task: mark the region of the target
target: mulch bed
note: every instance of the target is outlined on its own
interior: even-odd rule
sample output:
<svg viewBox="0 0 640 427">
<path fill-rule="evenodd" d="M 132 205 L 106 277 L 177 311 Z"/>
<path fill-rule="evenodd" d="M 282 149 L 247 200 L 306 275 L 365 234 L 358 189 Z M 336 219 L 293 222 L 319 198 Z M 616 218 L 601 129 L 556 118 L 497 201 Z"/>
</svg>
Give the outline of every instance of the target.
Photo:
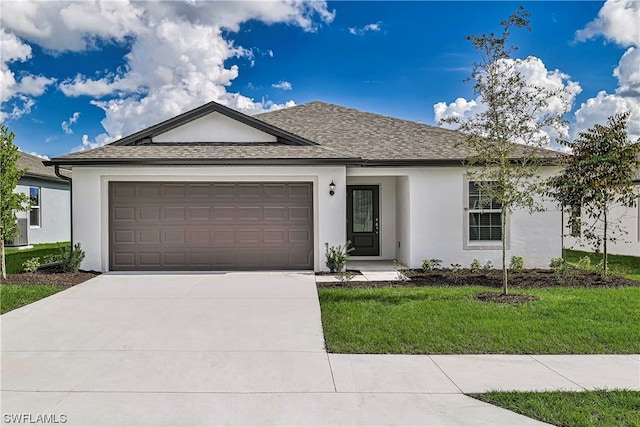
<svg viewBox="0 0 640 427">
<path fill-rule="evenodd" d="M 476 299 L 486 302 L 491 302 L 513 304 L 520 304 L 540 300 L 536 296 L 524 294 L 507 294 L 492 292 L 485 292 L 476 295 Z"/>
<path fill-rule="evenodd" d="M 46 272 L 25 273 L 15 274 L 8 274 L 6 282 L 3 279 L 3 283 L 25 285 L 51 285 L 66 288 L 68 288 L 84 282 L 100 274 L 97 272 L 81 271 L 76 273 Z"/>
<path fill-rule="evenodd" d="M 410 279 L 406 281 L 392 281 L 374 282 L 358 281 L 330 282 L 318 283 L 317 287 L 333 287 L 351 288 L 406 287 L 450 286 L 454 287 L 467 286 L 484 286 L 498 289 L 502 288 L 502 270 L 491 270 L 487 272 L 475 272 L 468 269 L 462 269 L 457 271 L 443 270 L 426 273 L 420 270 L 407 270 L 402 272 Z M 611 275 L 604 276 L 594 271 L 576 270 L 569 273 L 560 281 L 553 270 L 539 269 L 532 269 L 517 273 L 509 273 L 509 289 L 530 289 L 554 287 L 603 288 L 631 287 L 640 287 L 640 281 L 632 280 L 621 276 Z"/>
</svg>

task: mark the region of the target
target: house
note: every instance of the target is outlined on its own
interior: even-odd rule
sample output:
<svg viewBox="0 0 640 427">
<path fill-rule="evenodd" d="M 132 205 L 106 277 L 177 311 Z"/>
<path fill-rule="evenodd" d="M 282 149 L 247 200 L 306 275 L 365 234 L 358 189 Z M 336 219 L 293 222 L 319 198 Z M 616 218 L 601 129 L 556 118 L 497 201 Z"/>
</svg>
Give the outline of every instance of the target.
<svg viewBox="0 0 640 427">
<path fill-rule="evenodd" d="M 63 173 L 64 179 L 56 175 L 53 167 L 44 166 L 41 158 L 21 152 L 17 162 L 18 169 L 28 169 L 20 180 L 14 191 L 26 194 L 32 200 L 32 205 L 29 211 L 22 211 L 16 213 L 20 234 L 13 239 L 6 242 L 8 246 L 26 246 L 38 243 L 51 243 L 69 241 L 71 228 L 70 221 L 70 175 L 67 170 Z"/>
<path fill-rule="evenodd" d="M 561 212 L 550 203 L 548 211 L 531 215 L 525 211 L 508 212 L 508 232 L 501 237 L 499 223 L 502 213 L 500 207 L 477 209 L 478 187 L 468 180 L 462 162 L 468 154 L 457 143 L 465 137 L 459 132 L 316 101 L 251 117 L 213 102 L 99 148 L 55 158 L 45 164 L 73 169 L 74 240 L 81 243 L 86 255 L 82 268 L 102 271 L 125 270 L 254 270 L 264 269 L 325 270 L 325 244 L 336 245 L 351 241 L 355 247 L 352 260 L 400 260 L 415 268 L 426 258 L 440 258 L 445 266 L 454 263 L 469 265 L 473 259 L 500 265 L 502 237 L 507 239 L 508 255 L 525 255 L 528 267 L 547 267 L 551 258 L 561 256 Z M 548 166 L 544 173 L 554 173 L 556 166 Z"/>
</svg>

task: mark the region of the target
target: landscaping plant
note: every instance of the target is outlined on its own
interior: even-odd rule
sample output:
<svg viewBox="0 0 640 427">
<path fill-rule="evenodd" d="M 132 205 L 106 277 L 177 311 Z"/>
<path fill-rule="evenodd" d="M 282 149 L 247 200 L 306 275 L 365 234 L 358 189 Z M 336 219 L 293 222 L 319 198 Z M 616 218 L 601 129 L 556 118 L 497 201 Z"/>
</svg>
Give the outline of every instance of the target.
<svg viewBox="0 0 640 427">
<path fill-rule="evenodd" d="M 2 278 L 6 280 L 5 244 L 5 240 L 9 240 L 19 235 L 19 228 L 17 224 L 16 212 L 29 210 L 30 205 L 30 201 L 26 194 L 14 191 L 20 178 L 25 174 L 26 170 L 17 168 L 17 161 L 20 156 L 19 148 L 12 143 L 16 133 L 10 131 L 4 124 L 0 124 L 0 246 L 1 270 Z"/>
<path fill-rule="evenodd" d="M 511 256 L 509 269 L 513 272 L 521 272 L 524 270 L 525 266 L 525 260 L 524 256 Z"/>
<path fill-rule="evenodd" d="M 510 57 L 517 47 L 508 45 L 511 29 L 529 29 L 529 13 L 522 7 L 501 23 L 503 30 L 501 34 L 494 33 L 471 35 L 467 37 L 481 57 L 480 61 L 475 63 L 468 81 L 473 82 L 473 91 L 483 108 L 473 115 L 454 115 L 444 118 L 441 122 L 456 125 L 457 129 L 467 135 L 464 144 L 470 153 L 466 160 L 468 180 L 476 183 L 482 195 L 479 205 L 496 205 L 501 207 L 501 236 L 503 293 L 508 294 L 506 235 L 507 216 L 515 209 L 522 208 L 535 212 L 543 209 L 540 202 L 541 179 L 538 173 L 543 162 L 541 149 L 548 145 L 550 132 L 564 133 L 566 126 L 563 116 L 570 108 L 571 95 L 566 88 L 552 89 L 530 82 L 524 74 L 537 59 L 531 56 L 523 59 Z"/>
<path fill-rule="evenodd" d="M 356 248 L 351 247 L 351 242 L 347 241 L 343 248 L 342 244 L 336 247 L 332 246 L 330 248 L 328 243 L 325 243 L 325 249 L 326 265 L 329 269 L 331 273 L 342 272 L 346 265 L 349 257 L 349 253 L 353 251 Z"/>
<path fill-rule="evenodd" d="M 66 246 L 60 246 L 60 258 L 62 263 L 62 267 L 64 272 L 78 272 L 80 268 L 82 261 L 85 256 L 85 254 L 81 247 L 80 243 L 76 243 L 72 249 Z"/>
<path fill-rule="evenodd" d="M 620 241 L 627 233 L 622 224 L 621 218 L 613 218 L 610 211 L 614 206 L 634 207 L 640 194 L 634 183 L 635 176 L 640 167 L 640 139 L 634 142 L 629 139 L 627 129 L 627 121 L 630 115 L 628 111 L 608 118 L 607 125 L 596 124 L 585 132 L 581 132 L 574 141 L 559 140 L 572 154 L 566 157 L 563 172 L 549 180 L 548 194 L 556 199 L 567 212 L 567 225 L 573 230 L 579 230 L 579 233 L 573 233 L 575 237 L 590 244 L 597 253 L 602 249 L 603 259 L 602 271 L 606 274 L 608 270 L 608 242 Z"/>
<path fill-rule="evenodd" d="M 33 257 L 22 264 L 24 273 L 25 272 L 30 273 L 36 272 L 37 270 L 40 266 L 40 259 L 37 257 Z"/>
</svg>

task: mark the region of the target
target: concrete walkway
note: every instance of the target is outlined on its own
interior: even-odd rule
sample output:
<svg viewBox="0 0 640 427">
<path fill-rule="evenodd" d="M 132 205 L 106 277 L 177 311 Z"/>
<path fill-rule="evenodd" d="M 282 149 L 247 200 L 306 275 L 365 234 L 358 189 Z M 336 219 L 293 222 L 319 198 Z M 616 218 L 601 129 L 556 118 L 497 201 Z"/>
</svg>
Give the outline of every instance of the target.
<svg viewBox="0 0 640 427">
<path fill-rule="evenodd" d="M 446 356 L 328 355 L 325 351 L 314 275 L 286 273 L 232 273 L 228 274 L 104 275 L 0 317 L 2 335 L 1 386 L 2 423 L 18 424 L 14 417 L 58 416 L 53 422 L 64 416 L 67 425 L 513 425 L 544 425 L 538 422 L 462 395 L 492 389 L 554 389 L 577 390 L 606 387 L 640 388 L 640 356 Z"/>
</svg>

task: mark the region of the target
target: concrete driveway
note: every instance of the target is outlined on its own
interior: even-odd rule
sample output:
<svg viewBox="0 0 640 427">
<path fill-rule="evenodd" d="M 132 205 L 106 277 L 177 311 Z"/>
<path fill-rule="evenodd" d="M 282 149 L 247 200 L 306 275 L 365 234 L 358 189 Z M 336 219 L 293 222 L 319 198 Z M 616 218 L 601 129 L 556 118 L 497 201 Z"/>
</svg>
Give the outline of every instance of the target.
<svg viewBox="0 0 640 427">
<path fill-rule="evenodd" d="M 35 420 L 81 425 L 542 425 L 532 420 L 464 396 L 459 389 L 431 360 L 403 359 L 416 366 L 403 374 L 384 370 L 385 361 L 366 375 L 358 374 L 358 356 L 350 360 L 341 355 L 326 355 L 314 275 L 289 273 L 232 273 L 224 274 L 107 274 L 0 317 L 2 340 L 2 423 L 7 424 L 29 423 Z"/>
</svg>

